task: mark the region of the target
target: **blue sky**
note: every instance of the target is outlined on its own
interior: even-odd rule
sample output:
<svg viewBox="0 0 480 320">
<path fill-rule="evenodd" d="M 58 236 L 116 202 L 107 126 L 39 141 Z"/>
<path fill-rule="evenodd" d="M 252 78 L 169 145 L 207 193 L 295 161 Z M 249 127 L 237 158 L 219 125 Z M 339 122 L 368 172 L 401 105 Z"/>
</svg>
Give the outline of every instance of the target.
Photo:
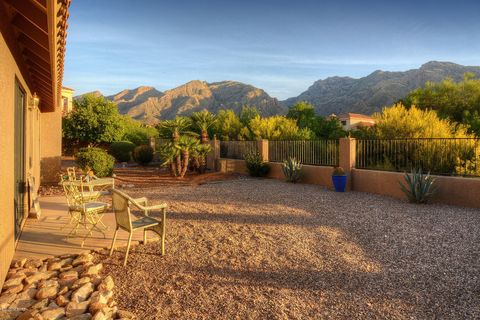
<svg viewBox="0 0 480 320">
<path fill-rule="evenodd" d="M 79 94 L 98 89 L 105 94 L 112 94 L 124 89 L 147 85 L 164 91 L 194 79 L 209 81 L 234 80 L 248 83 L 266 90 L 271 96 L 283 99 L 300 94 L 316 80 L 337 75 L 341 76 L 362 77 L 378 69 L 392 71 L 416 68 L 430 60 L 450 61 L 468 65 L 480 65 L 480 1 L 406 1 L 363 1 L 241 0 L 195 0 L 150 1 L 116 0 L 75 0 L 71 2 L 64 85 L 74 88 Z"/>
</svg>

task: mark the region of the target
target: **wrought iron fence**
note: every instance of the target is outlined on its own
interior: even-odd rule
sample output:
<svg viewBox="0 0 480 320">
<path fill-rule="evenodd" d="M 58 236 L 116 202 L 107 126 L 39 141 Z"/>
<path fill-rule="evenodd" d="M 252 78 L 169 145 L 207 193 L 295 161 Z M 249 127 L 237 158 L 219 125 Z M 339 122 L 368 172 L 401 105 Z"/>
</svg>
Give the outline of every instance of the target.
<svg viewBox="0 0 480 320">
<path fill-rule="evenodd" d="M 428 171 L 434 174 L 445 175 L 480 176 L 480 143 L 478 139 L 444 138 L 421 138 L 417 139 L 385 139 L 357 140 L 356 168 L 404 172 L 402 171 L 409 171 L 413 168 L 420 168 L 426 172 Z"/>
<path fill-rule="evenodd" d="M 337 166 L 339 162 L 339 140 L 301 140 L 297 141 L 269 141 L 269 160 L 273 162 L 281 162 L 291 157 L 295 158 L 303 164 L 310 165 Z"/>
<path fill-rule="evenodd" d="M 243 160 L 246 153 L 253 152 L 258 152 L 258 141 L 220 141 L 220 157 L 222 158 L 235 159 L 239 159 Z"/>
</svg>

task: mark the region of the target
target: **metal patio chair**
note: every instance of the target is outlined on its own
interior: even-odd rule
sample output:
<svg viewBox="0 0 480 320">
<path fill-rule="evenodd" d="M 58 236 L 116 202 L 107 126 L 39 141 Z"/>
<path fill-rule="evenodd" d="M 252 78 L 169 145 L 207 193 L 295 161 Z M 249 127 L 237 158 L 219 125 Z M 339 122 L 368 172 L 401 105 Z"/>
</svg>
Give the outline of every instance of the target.
<svg viewBox="0 0 480 320">
<path fill-rule="evenodd" d="M 164 255 L 166 219 L 166 213 L 167 203 L 157 204 L 159 205 L 148 206 L 148 200 L 144 197 L 135 199 L 123 192 L 116 189 L 112 189 L 112 205 L 116 220 L 116 228 L 111 247 L 110 254 L 112 256 L 115 246 L 115 242 L 119 229 L 129 232 L 128 240 L 124 262 L 124 267 L 127 263 L 133 232 L 139 230 L 143 230 L 144 232 L 143 243 L 147 244 L 147 231 L 149 230 L 158 234 L 161 238 L 161 254 Z M 143 215 L 139 218 L 132 221 L 131 206 L 135 207 L 142 211 Z M 153 218 L 148 216 L 149 211 L 153 211 L 155 210 L 161 210 L 162 214 L 161 218 Z"/>
<path fill-rule="evenodd" d="M 62 228 L 62 230 L 69 225 L 74 225 L 67 235 L 67 238 L 73 235 L 76 235 L 79 227 L 83 225 L 87 232 L 81 245 L 83 247 L 85 240 L 96 230 L 100 232 L 105 236 L 106 225 L 102 223 L 102 218 L 109 205 L 108 203 L 97 201 L 91 201 L 90 191 L 85 191 L 86 187 L 82 181 L 64 181 L 61 183 L 63 187 L 67 201 L 69 214 L 70 214 L 70 220 Z"/>
</svg>

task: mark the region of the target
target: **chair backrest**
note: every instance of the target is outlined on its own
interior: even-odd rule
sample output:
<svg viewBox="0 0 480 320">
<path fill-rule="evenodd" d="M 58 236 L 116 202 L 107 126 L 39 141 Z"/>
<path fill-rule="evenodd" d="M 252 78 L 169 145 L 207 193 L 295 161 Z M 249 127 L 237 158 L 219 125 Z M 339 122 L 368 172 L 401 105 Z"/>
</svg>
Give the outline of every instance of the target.
<svg viewBox="0 0 480 320">
<path fill-rule="evenodd" d="M 64 181 L 60 184 L 62 184 L 67 202 L 70 210 L 80 210 L 84 208 L 85 200 L 83 195 L 84 187 L 82 181 Z"/>
<path fill-rule="evenodd" d="M 130 203 L 131 197 L 123 192 L 116 189 L 112 189 L 112 206 L 115 216 L 117 225 L 128 231 L 132 231 L 132 224 L 130 212 Z"/>
<path fill-rule="evenodd" d="M 76 168 L 74 167 L 68 167 L 67 170 L 68 179 L 69 181 L 73 181 L 77 180 L 76 173 Z"/>
</svg>

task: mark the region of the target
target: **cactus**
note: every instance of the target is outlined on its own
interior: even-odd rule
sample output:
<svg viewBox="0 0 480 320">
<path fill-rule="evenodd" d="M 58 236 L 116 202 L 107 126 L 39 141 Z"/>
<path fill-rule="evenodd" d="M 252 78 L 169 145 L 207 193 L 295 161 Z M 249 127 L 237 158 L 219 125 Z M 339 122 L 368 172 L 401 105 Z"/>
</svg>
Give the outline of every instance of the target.
<svg viewBox="0 0 480 320">
<path fill-rule="evenodd" d="M 301 179 L 303 175 L 301 162 L 291 157 L 287 159 L 289 160 L 285 160 L 282 165 L 282 169 L 284 174 L 286 178 L 286 181 L 295 183 L 299 181 Z"/>
<path fill-rule="evenodd" d="M 405 173 L 405 179 L 406 185 L 399 182 L 401 189 L 407 196 L 410 202 L 415 203 L 423 204 L 427 203 L 430 198 L 434 195 L 436 191 L 436 187 L 434 185 L 435 179 L 431 176 L 429 172 L 426 174 L 422 173 L 421 169 L 417 170 L 412 168 L 411 174 Z"/>
</svg>

